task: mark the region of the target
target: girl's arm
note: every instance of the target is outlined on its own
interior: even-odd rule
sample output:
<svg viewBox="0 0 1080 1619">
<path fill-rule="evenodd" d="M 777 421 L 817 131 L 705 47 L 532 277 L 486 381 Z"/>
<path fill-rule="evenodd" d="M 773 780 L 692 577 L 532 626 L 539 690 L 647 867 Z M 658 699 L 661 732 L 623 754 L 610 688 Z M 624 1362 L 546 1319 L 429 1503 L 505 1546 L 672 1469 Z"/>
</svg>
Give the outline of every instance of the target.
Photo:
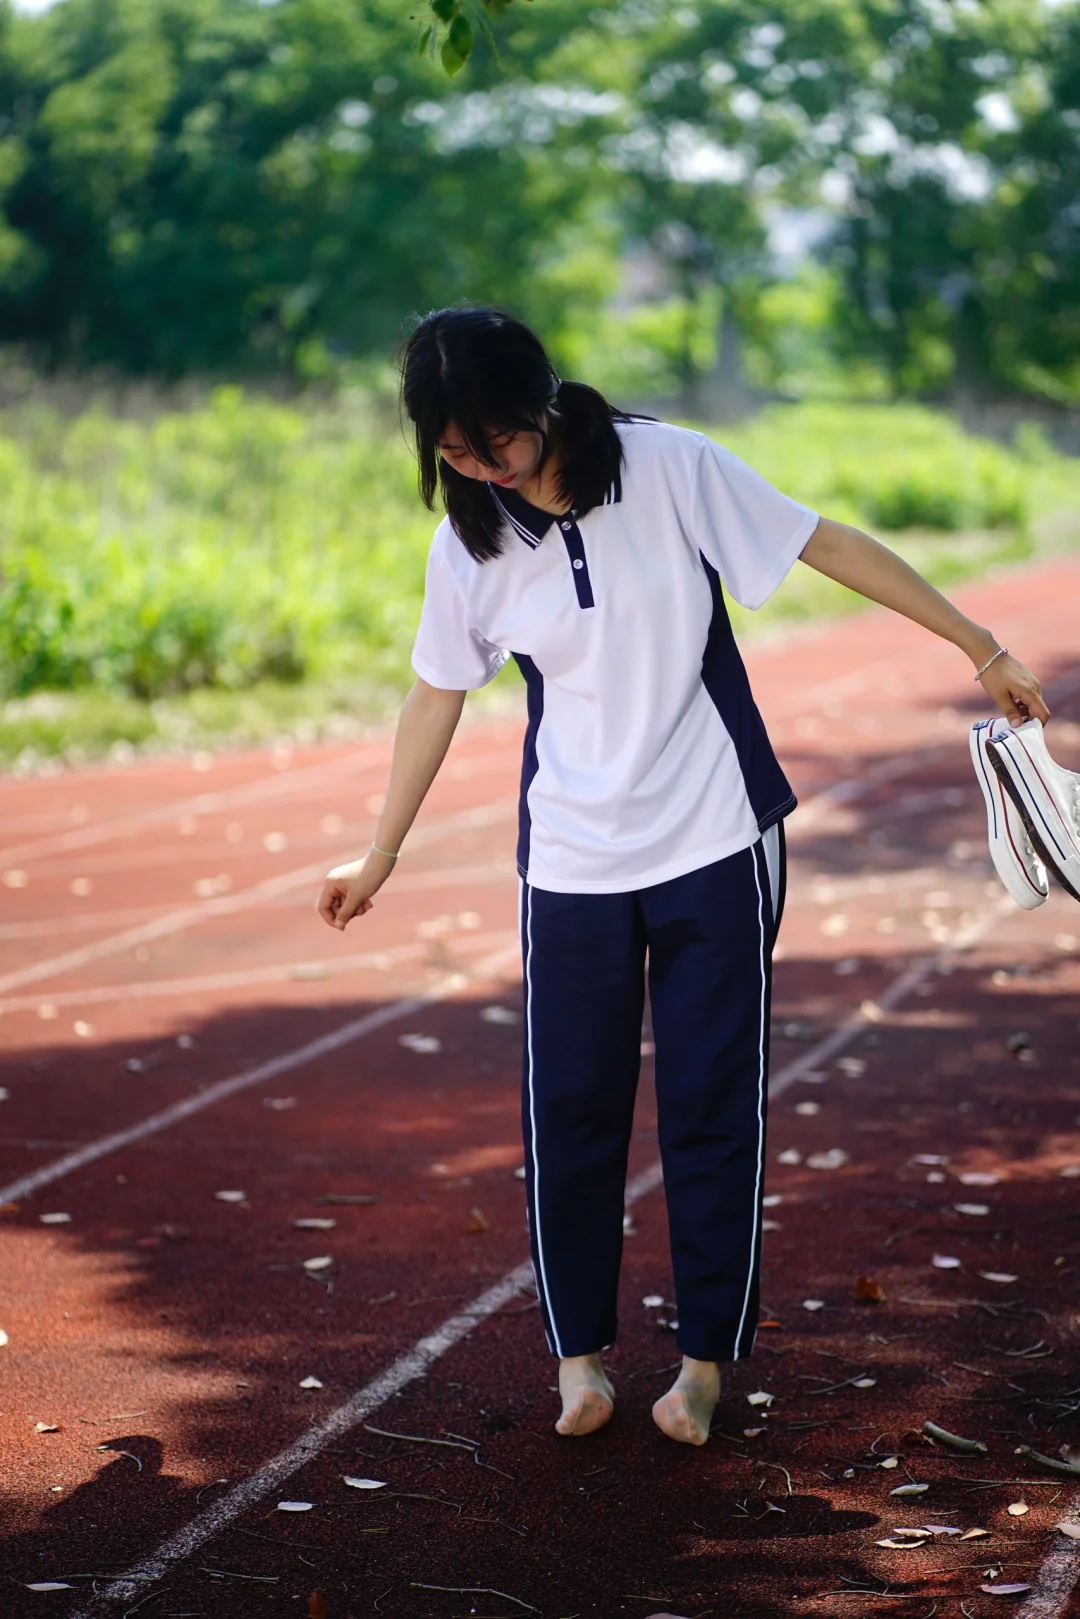
<svg viewBox="0 0 1080 1619">
<path fill-rule="evenodd" d="M 1000 647 L 994 634 L 966 617 L 900 557 L 858 529 L 823 516 L 800 558 L 819 572 L 870 599 L 897 612 L 956 645 L 967 654 L 976 670 L 981 669 Z M 1050 717 L 1037 678 L 1015 658 L 1003 655 L 993 662 L 982 677 L 982 686 L 1014 726 L 1033 716 L 1046 723 Z"/>
<path fill-rule="evenodd" d="M 317 905 L 318 914 L 331 926 L 342 931 L 353 916 L 366 914 L 372 907 L 372 897 L 391 874 L 396 862 L 393 858 L 412 824 L 446 754 L 462 712 L 466 692 L 438 689 L 418 679 L 404 702 L 396 730 L 392 764 L 385 803 L 378 822 L 374 843 L 384 854 L 373 849 L 362 859 L 336 867 L 326 878 Z"/>
</svg>

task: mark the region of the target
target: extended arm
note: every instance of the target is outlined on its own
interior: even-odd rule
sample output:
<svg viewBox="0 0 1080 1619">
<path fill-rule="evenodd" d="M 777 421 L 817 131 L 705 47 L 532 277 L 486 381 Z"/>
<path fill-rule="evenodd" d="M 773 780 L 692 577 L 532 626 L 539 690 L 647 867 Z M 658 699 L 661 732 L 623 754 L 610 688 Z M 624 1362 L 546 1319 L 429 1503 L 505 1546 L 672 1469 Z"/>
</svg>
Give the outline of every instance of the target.
<svg viewBox="0 0 1080 1619">
<path fill-rule="evenodd" d="M 895 553 L 854 527 L 823 517 L 800 558 L 819 572 L 870 599 L 897 612 L 957 646 L 970 658 L 974 669 L 979 670 L 998 651 L 999 643 L 991 631 L 971 621 Z M 982 677 L 982 686 L 1014 725 L 1034 716 L 1045 722 L 1050 718 L 1037 678 L 1015 658 L 1003 655 L 993 662 Z"/>
<path fill-rule="evenodd" d="M 462 712 L 466 692 L 439 689 L 418 678 L 404 703 L 397 726 L 389 784 L 373 843 L 387 855 L 372 850 L 363 858 L 337 867 L 327 876 L 316 908 L 327 923 L 341 931 L 355 915 L 363 915 L 372 908 L 372 896 L 390 876 L 397 862 L 392 858 L 403 842 L 445 757 Z"/>
</svg>

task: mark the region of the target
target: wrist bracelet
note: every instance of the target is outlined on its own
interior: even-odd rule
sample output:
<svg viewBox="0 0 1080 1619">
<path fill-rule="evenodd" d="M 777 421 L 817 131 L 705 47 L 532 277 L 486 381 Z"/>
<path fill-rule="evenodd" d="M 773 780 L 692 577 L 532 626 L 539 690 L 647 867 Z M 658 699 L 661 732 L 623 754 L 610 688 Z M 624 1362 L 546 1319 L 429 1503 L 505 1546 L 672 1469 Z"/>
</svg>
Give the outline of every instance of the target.
<svg viewBox="0 0 1080 1619">
<path fill-rule="evenodd" d="M 376 843 L 372 842 L 371 847 L 371 851 L 395 861 L 399 858 L 400 851 L 396 853 L 385 850 L 379 847 Z"/>
<path fill-rule="evenodd" d="M 974 677 L 974 681 L 977 683 L 991 666 L 998 658 L 1008 655 L 1007 648 L 1000 647 L 992 656 L 977 672 Z"/>
</svg>

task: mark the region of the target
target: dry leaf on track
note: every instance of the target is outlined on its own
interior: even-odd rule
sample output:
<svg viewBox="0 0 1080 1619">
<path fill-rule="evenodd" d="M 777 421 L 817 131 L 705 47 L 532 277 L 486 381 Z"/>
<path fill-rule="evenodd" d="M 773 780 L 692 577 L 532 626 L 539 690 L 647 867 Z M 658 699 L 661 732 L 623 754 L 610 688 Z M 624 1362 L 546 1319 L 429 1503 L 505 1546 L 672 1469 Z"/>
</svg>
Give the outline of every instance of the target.
<svg viewBox="0 0 1080 1619">
<path fill-rule="evenodd" d="M 1017 1583 L 999 1584 L 983 1583 L 979 1588 L 983 1593 L 994 1596 L 1000 1596 L 1015 1595 L 1030 1591 L 1032 1587 L 1030 1583 L 1018 1582 Z"/>
<path fill-rule="evenodd" d="M 316 1272 L 325 1271 L 333 1266 L 333 1256 L 316 1256 L 302 1261 L 302 1267 L 309 1272 Z"/>
<path fill-rule="evenodd" d="M 836 1067 L 848 1078 L 859 1078 L 866 1074 L 867 1064 L 865 1060 L 857 1057 L 848 1056 L 837 1059 Z"/>
<path fill-rule="evenodd" d="M 238 1204 L 247 1201 L 247 1193 L 241 1190 L 220 1190 L 214 1193 L 214 1199 L 226 1203 Z"/>
<path fill-rule="evenodd" d="M 960 1538 L 965 1541 L 980 1539 L 985 1538 L 989 1538 L 991 1532 L 986 1529 L 979 1527 L 973 1527 L 965 1531 Z"/>
<path fill-rule="evenodd" d="M 798 1102 L 794 1108 L 794 1112 L 801 1116 L 812 1117 L 821 1113 L 822 1109 L 822 1105 L 815 1101 L 807 1100 Z"/>
<path fill-rule="evenodd" d="M 953 1205 L 955 1211 L 966 1216 L 980 1217 L 991 1214 L 991 1209 L 989 1205 L 964 1202 Z"/>
<path fill-rule="evenodd" d="M 27 1585 L 26 1589 L 37 1592 L 48 1592 L 66 1589 L 76 1589 L 70 1583 L 64 1582 L 45 1581 L 41 1582 L 35 1582 Z"/>
<path fill-rule="evenodd" d="M 843 1148 L 835 1147 L 823 1152 L 811 1154 L 806 1159 L 806 1167 L 817 1170 L 829 1171 L 840 1169 L 850 1161 L 850 1156 Z"/>
<path fill-rule="evenodd" d="M 779 1153 L 776 1160 L 779 1164 L 787 1166 L 796 1166 L 802 1163 L 802 1155 L 796 1149 L 790 1148 Z"/>
<path fill-rule="evenodd" d="M 61 1431 L 59 1425 L 40 1421 L 35 1424 L 35 1432 L 39 1434 L 49 1434 Z"/>
<path fill-rule="evenodd" d="M 442 1050 L 442 1042 L 437 1037 L 414 1033 L 401 1035 L 398 1041 L 399 1045 L 418 1054 L 436 1054 Z"/>
<path fill-rule="evenodd" d="M 277 1503 L 277 1509 L 286 1512 L 296 1513 L 305 1512 L 313 1509 L 313 1503 L 300 1501 L 290 1501 L 284 1500 Z"/>
<path fill-rule="evenodd" d="M 344 1476 L 343 1481 L 349 1487 L 361 1490 L 370 1491 L 381 1489 L 386 1487 L 385 1481 L 378 1481 L 373 1479 L 348 1476 Z"/>
<path fill-rule="evenodd" d="M 959 1258 L 935 1253 L 932 1257 L 932 1265 L 936 1268 L 944 1270 L 961 1269 L 961 1262 Z"/>
<path fill-rule="evenodd" d="M 810 1312 L 816 1312 L 825 1308 L 825 1301 L 818 1299 L 807 1299 L 802 1302 L 802 1308 Z"/>
<path fill-rule="evenodd" d="M 999 1284 L 1008 1284 L 1015 1283 L 1018 1279 L 1017 1275 L 1006 1273 L 987 1271 L 979 1271 L 978 1274 L 981 1278 Z"/>
<path fill-rule="evenodd" d="M 1074 1520 L 1062 1520 L 1054 1526 L 1057 1530 L 1071 1539 L 1080 1541 L 1080 1521 Z"/>
<path fill-rule="evenodd" d="M 323 1382 L 312 1375 L 308 1375 L 300 1381 L 298 1386 L 302 1389 L 309 1390 L 320 1390 L 324 1388 Z"/>
<path fill-rule="evenodd" d="M 304 1230 L 315 1230 L 324 1231 L 334 1229 L 337 1224 L 336 1218 L 328 1217 L 304 1217 L 293 1220 L 292 1224 L 295 1229 Z"/>
<path fill-rule="evenodd" d="M 71 1213 L 61 1212 L 47 1212 L 40 1214 L 39 1219 L 40 1223 L 50 1225 L 55 1225 L 71 1223 L 72 1219 Z"/>
<path fill-rule="evenodd" d="M 909 1483 L 896 1487 L 890 1491 L 890 1495 L 897 1497 L 904 1497 L 917 1495 L 926 1492 L 929 1488 L 928 1483 L 920 1482 L 918 1483 Z"/>
<path fill-rule="evenodd" d="M 972 1171 L 960 1173 L 958 1177 L 961 1184 L 974 1186 L 979 1185 L 986 1186 L 999 1184 L 999 1176 L 990 1172 Z"/>
<path fill-rule="evenodd" d="M 883 1303 L 886 1297 L 884 1289 L 874 1277 L 867 1275 L 860 1275 L 854 1283 L 852 1292 L 854 1301 L 864 1303 Z"/>
<path fill-rule="evenodd" d="M 757 1391 L 746 1396 L 747 1403 L 754 1407 L 769 1407 L 774 1401 L 775 1395 L 764 1391 Z"/>
<path fill-rule="evenodd" d="M 1028 1503 L 1021 1501 L 1016 1501 L 1008 1505 L 1007 1510 L 1009 1515 L 1013 1517 L 1021 1517 L 1027 1514 L 1030 1510 Z"/>
<path fill-rule="evenodd" d="M 518 1014 L 509 1008 L 499 1005 L 491 1005 L 481 1009 L 480 1016 L 483 1021 L 495 1025 L 508 1025 L 516 1024 L 519 1020 Z"/>
<path fill-rule="evenodd" d="M 466 1233 L 471 1234 L 482 1234 L 490 1229 L 489 1223 L 482 1211 L 477 1207 L 473 1207 L 469 1212 L 466 1223 Z"/>
</svg>

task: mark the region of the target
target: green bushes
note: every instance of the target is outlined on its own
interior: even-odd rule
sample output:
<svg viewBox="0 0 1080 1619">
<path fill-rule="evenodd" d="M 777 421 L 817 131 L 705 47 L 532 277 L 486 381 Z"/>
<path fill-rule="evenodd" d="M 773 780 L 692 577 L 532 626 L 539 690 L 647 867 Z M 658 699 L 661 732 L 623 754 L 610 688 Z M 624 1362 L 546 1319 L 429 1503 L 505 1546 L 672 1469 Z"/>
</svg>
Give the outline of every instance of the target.
<svg viewBox="0 0 1080 1619">
<path fill-rule="evenodd" d="M 0 425 L 0 696 L 85 690 L 150 699 L 206 688 L 238 691 L 258 683 L 357 677 L 370 686 L 396 687 L 407 677 L 408 655 L 422 592 L 426 548 L 435 521 L 418 502 L 412 463 L 402 437 L 362 401 L 312 411 L 247 397 L 230 387 L 197 408 L 142 421 L 122 420 L 95 407 L 73 420 L 34 407 Z M 775 483 L 816 508 L 878 530 L 1023 530 L 1046 479 L 1074 486 L 1070 464 L 1045 453 L 1021 456 L 966 437 L 948 418 L 915 407 L 779 406 L 722 437 Z M 942 577 L 957 575 L 956 548 L 939 539 Z M 797 611 L 798 586 L 791 585 L 790 610 Z"/>
</svg>

